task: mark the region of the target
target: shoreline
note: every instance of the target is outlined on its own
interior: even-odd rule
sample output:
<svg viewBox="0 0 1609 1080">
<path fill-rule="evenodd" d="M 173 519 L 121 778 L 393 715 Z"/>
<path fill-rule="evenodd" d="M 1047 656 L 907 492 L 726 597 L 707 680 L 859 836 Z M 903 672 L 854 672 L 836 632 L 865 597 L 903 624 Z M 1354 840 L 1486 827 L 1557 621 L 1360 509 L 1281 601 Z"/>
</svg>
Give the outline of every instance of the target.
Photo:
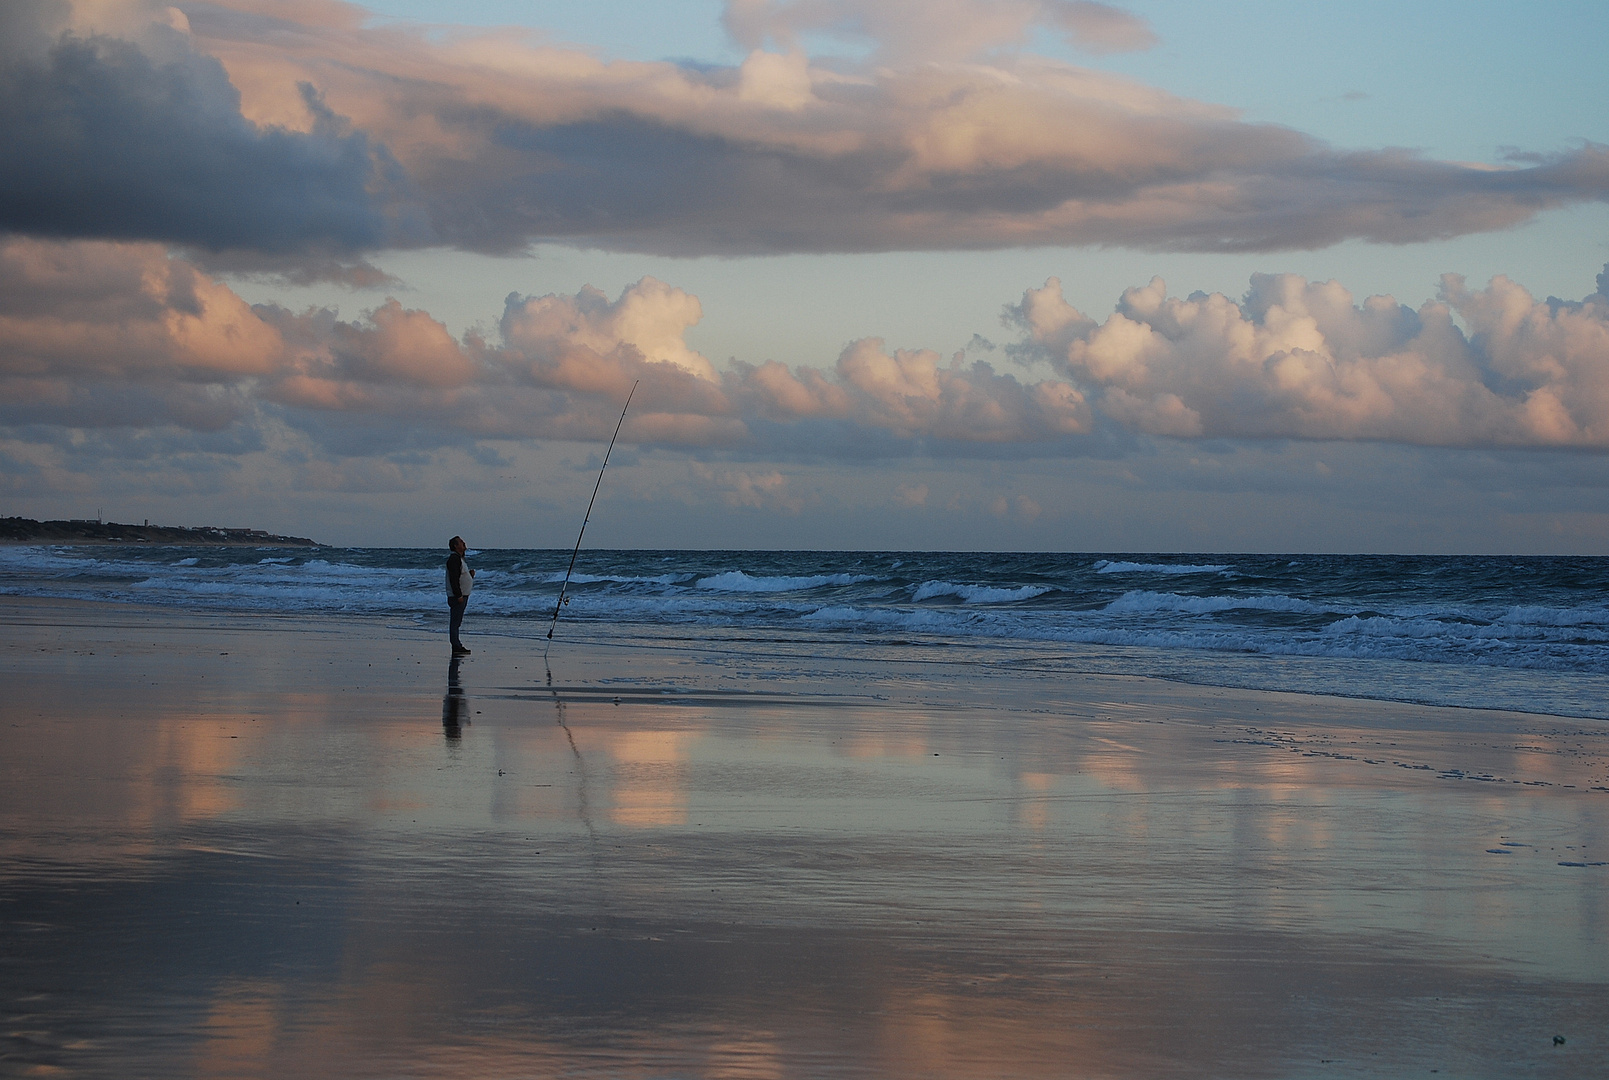
<svg viewBox="0 0 1609 1080">
<path fill-rule="evenodd" d="M 572 623 L 570 636 L 561 632 L 553 646 L 614 655 L 669 653 L 697 656 L 723 644 L 737 645 L 745 660 L 794 660 L 840 653 L 856 656 L 868 670 L 900 665 L 935 671 L 960 667 L 992 681 L 1030 672 L 1042 677 L 1138 680 L 1189 692 L 1277 696 L 1411 709 L 1441 710 L 1596 725 L 1609 732 L 1609 716 L 1350 693 L 1307 687 L 1263 687 L 1237 682 L 1213 682 L 1180 674 L 1113 670 L 1115 658 L 1099 665 L 1054 641 L 995 639 L 958 641 L 939 635 L 929 640 L 906 633 L 904 642 L 890 646 L 857 638 L 835 639 L 807 631 L 793 635 L 771 630 L 765 637 L 782 651 L 773 654 L 753 652 L 751 636 L 736 628 L 721 628 L 713 637 L 663 625 L 627 623 L 625 637 L 600 634 L 601 623 Z M 387 613 L 266 611 L 244 607 L 167 605 L 138 600 L 0 594 L 0 614 L 11 604 L 41 615 L 56 607 L 84 614 L 128 612 L 157 620 L 170 617 L 180 622 L 259 621 L 269 625 L 322 632 L 326 625 L 349 624 L 352 628 L 446 636 L 446 613 L 433 608 Z M 523 616 L 482 614 L 466 635 L 508 643 L 506 648 L 541 650 L 546 619 L 528 620 Z M 1148 650 L 1164 656 L 1167 650 Z"/>
</svg>

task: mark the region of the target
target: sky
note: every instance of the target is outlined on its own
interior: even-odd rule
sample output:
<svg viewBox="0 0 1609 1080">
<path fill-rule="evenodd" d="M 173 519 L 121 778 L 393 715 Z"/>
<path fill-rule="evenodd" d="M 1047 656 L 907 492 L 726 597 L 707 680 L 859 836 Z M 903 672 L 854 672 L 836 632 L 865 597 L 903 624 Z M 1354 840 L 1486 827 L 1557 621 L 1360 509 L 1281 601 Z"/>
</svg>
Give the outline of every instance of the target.
<svg viewBox="0 0 1609 1080">
<path fill-rule="evenodd" d="M 1595 3 L 1404 3 L 1288 4 L 1009 0 L 546 1 L 17 0 L 0 9 L 0 514 L 263 528 L 345 545 L 439 545 L 456 532 L 478 547 L 569 547 L 628 394 L 633 395 L 586 535 L 595 547 L 1609 554 L 1609 68 L 1609 8 Z"/>
</svg>

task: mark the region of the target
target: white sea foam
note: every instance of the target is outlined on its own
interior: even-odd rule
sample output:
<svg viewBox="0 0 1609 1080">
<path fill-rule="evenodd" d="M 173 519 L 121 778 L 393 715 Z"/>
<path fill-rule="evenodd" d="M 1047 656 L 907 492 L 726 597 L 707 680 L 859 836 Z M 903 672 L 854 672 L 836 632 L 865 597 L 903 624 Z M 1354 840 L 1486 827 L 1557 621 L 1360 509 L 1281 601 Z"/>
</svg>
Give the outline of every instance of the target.
<svg viewBox="0 0 1609 1080">
<path fill-rule="evenodd" d="M 1142 563 L 1122 561 L 1099 560 L 1093 565 L 1097 573 L 1110 574 L 1147 573 L 1170 575 L 1185 575 L 1215 573 L 1221 574 L 1228 573 L 1230 569 L 1227 565 L 1209 564 L 1174 564 Z"/>
<path fill-rule="evenodd" d="M 697 588 L 730 592 L 749 593 L 771 593 L 808 590 L 828 586 L 842 586 L 878 580 L 872 575 L 830 574 L 794 577 L 786 576 L 751 576 L 740 569 L 698 579 L 695 584 Z"/>
<path fill-rule="evenodd" d="M 1007 603 L 1034 598 L 1051 591 L 1049 586 L 1027 585 L 1012 589 L 978 585 L 956 584 L 944 581 L 926 581 L 914 590 L 913 601 L 920 602 L 941 597 L 955 597 L 967 603 L 992 604 Z"/>
<path fill-rule="evenodd" d="M 570 575 L 569 581 L 573 584 L 611 583 L 626 584 L 651 584 L 668 586 L 686 582 L 694 578 L 693 574 L 668 574 L 653 576 L 611 575 L 596 575 L 580 573 Z M 544 576 L 543 581 L 552 584 L 560 584 L 566 579 L 563 573 L 555 572 Z"/>
<path fill-rule="evenodd" d="M 1110 603 L 1105 610 L 1110 613 L 1169 612 L 1196 614 L 1216 613 L 1237 610 L 1257 610 L 1299 613 L 1321 613 L 1333 611 L 1333 607 L 1317 605 L 1305 600 L 1282 595 L 1231 596 L 1227 595 L 1197 596 L 1139 590 L 1127 592 Z"/>
</svg>

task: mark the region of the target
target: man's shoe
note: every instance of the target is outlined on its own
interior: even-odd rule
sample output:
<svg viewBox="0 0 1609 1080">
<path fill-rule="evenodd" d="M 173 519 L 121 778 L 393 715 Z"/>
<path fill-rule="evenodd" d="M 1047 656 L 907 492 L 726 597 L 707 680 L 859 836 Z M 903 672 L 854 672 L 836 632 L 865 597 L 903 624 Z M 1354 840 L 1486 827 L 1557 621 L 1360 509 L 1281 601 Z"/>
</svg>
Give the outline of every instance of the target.
<svg viewBox="0 0 1609 1080">
<path fill-rule="evenodd" d="M 471 654 L 471 650 L 466 647 L 458 646 L 453 648 L 452 652 L 454 656 L 463 656 Z"/>
</svg>

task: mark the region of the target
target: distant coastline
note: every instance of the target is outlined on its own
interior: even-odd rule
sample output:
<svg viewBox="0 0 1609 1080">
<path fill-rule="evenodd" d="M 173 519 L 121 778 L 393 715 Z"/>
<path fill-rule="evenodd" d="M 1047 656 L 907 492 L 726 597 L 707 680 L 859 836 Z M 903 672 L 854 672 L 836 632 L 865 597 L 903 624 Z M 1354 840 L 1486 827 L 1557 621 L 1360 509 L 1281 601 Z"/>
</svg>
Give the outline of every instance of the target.
<svg viewBox="0 0 1609 1080">
<path fill-rule="evenodd" d="M 318 542 L 308 538 L 277 535 L 260 530 L 206 526 L 197 528 L 125 524 L 84 519 L 40 521 L 18 517 L 0 517 L 0 544 L 19 545 L 34 544 L 85 545 L 128 543 L 198 546 L 275 547 L 319 547 Z"/>
</svg>

